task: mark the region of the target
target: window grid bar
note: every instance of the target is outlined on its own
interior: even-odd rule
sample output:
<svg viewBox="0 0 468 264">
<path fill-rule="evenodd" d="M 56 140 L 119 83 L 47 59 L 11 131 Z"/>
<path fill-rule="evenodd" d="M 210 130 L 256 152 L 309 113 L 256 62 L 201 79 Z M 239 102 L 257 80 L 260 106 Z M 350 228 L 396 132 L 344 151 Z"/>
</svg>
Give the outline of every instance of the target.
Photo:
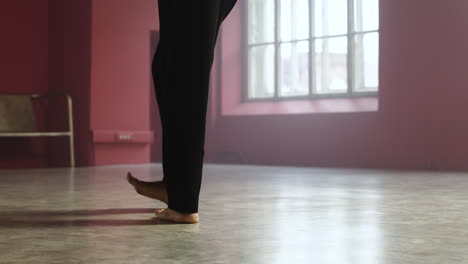
<svg viewBox="0 0 468 264">
<path fill-rule="evenodd" d="M 249 102 L 258 101 L 281 101 L 298 100 L 319 99 L 335 99 L 363 97 L 370 97 L 377 96 L 379 92 L 373 91 L 368 91 L 364 92 L 357 92 L 347 95 L 349 94 L 341 93 L 327 93 L 317 94 L 310 96 L 290 96 L 274 98 L 273 97 L 253 98 L 249 99 Z"/>
<path fill-rule="evenodd" d="M 279 98 L 279 86 L 281 78 L 280 69 L 281 56 L 280 49 L 280 21 L 280 14 L 281 16 L 280 9 L 280 0 L 275 0 L 275 9 L 274 7 L 275 13 L 275 77 L 274 94 L 274 98 Z"/>
<path fill-rule="evenodd" d="M 377 33 L 380 31 L 378 30 L 369 30 L 367 31 L 356 31 L 352 33 L 343 34 L 335 35 L 320 36 L 307 38 L 303 39 L 299 39 L 283 41 L 279 41 L 280 44 L 296 42 L 313 40 L 326 39 L 332 38 L 347 37 L 351 35 L 352 34 L 360 34 Z M 266 45 L 273 45 L 276 43 L 274 42 L 262 42 L 260 43 L 251 43 L 247 46 L 252 47 Z"/>
<path fill-rule="evenodd" d="M 321 66 L 321 81 L 322 85 L 321 89 L 328 91 L 330 88 L 330 68 L 328 67 L 330 60 L 329 47 L 330 47 L 329 43 L 329 39 L 323 39 L 322 43 Z M 322 26 L 322 31 L 325 35 L 329 35 L 329 14 L 328 1 L 322 1 L 322 22 L 321 20 Z"/>
<path fill-rule="evenodd" d="M 250 76 L 249 54 L 250 53 L 249 38 L 250 34 L 248 25 L 250 24 L 249 18 L 250 18 L 248 6 L 249 4 L 249 0 L 242 2 L 243 6 L 244 22 L 243 26 L 243 30 L 244 34 L 243 34 L 246 45 L 242 46 L 244 47 L 244 62 L 243 60 L 244 68 L 244 78 L 243 82 L 244 84 L 244 88 L 242 94 L 242 102 L 246 102 L 250 99 L 249 96 L 250 89 L 249 85 L 250 81 L 249 74 Z"/>
<path fill-rule="evenodd" d="M 309 97 L 311 97 L 315 94 L 317 89 L 316 84 L 315 58 L 316 60 L 315 52 L 315 39 L 312 38 L 315 36 L 315 28 L 314 13 L 313 13 L 315 9 L 315 0 L 309 0 L 309 59 L 309 93 Z"/>
<path fill-rule="evenodd" d="M 354 0 L 349 0 L 347 1 L 348 9 L 348 53 L 347 62 L 348 72 L 347 77 L 348 81 L 347 94 L 350 95 L 355 91 L 354 86 L 354 81 L 355 77 L 354 76 L 355 72 L 354 65 L 355 54 L 354 31 Z"/>
<path fill-rule="evenodd" d="M 364 80 L 363 64 L 362 58 L 363 60 L 363 49 L 362 40 L 357 38 L 358 34 L 354 34 L 353 39 L 355 44 L 355 48 L 354 50 L 355 54 L 354 69 L 355 73 L 354 90 L 355 91 L 363 88 Z M 355 13 L 354 25 L 354 29 L 353 33 L 357 31 L 361 31 L 363 27 L 362 14 L 362 0 L 355 0 L 354 8 L 356 9 L 354 13 Z"/>
</svg>

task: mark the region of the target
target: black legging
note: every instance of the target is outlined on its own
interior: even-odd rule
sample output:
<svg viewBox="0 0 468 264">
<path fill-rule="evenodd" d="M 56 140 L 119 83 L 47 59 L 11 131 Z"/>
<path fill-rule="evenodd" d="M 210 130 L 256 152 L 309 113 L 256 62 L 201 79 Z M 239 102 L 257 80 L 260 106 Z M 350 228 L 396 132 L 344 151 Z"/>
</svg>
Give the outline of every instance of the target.
<svg viewBox="0 0 468 264">
<path fill-rule="evenodd" d="M 197 213 L 201 185 L 204 154 L 205 130 L 208 97 L 209 81 L 219 27 L 235 5 L 237 0 L 158 0 L 160 25 L 160 38 L 153 61 L 152 70 L 156 94 L 162 125 L 163 180 L 166 186 L 168 197 L 168 208 L 184 213 Z"/>
</svg>

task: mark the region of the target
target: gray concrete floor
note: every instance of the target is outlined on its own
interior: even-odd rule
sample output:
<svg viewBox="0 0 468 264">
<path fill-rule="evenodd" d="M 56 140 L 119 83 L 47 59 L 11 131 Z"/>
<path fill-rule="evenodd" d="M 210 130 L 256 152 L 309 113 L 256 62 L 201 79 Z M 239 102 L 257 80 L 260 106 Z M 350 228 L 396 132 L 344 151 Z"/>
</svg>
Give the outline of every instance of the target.
<svg viewBox="0 0 468 264">
<path fill-rule="evenodd" d="M 200 224 L 172 224 L 155 219 L 154 208 L 164 208 L 164 204 L 136 194 L 124 178 L 128 169 L 143 180 L 159 180 L 162 176 L 162 164 L 62 169 L 0 170 L 0 263 L 314 263 L 376 264 L 419 263 L 429 264 L 468 263 L 468 173 L 409 172 L 365 170 L 205 164 L 200 204 Z"/>
</svg>

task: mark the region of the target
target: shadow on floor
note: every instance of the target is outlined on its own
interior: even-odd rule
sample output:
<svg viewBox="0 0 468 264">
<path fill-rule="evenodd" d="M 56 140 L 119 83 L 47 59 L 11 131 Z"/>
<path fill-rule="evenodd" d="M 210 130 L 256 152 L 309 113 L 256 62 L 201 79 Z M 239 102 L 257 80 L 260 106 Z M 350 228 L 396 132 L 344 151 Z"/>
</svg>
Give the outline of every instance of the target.
<svg viewBox="0 0 468 264">
<path fill-rule="evenodd" d="M 58 227 L 96 226 L 128 226 L 151 225 L 160 225 L 181 224 L 162 220 L 155 217 L 148 219 L 60 219 L 60 217 L 69 217 L 109 215 L 128 214 L 136 214 L 149 213 L 154 214 L 154 208 L 110 208 L 112 209 L 66 210 L 44 210 L 22 211 L 4 211 L 0 213 L 0 227 L 17 228 L 27 228 Z"/>
<path fill-rule="evenodd" d="M 124 214 L 132 214 L 153 213 L 157 208 L 111 208 L 109 209 L 95 209 L 73 210 L 37 210 L 15 211 L 4 211 L 0 212 L 0 217 L 8 216 L 14 216 L 12 217 L 18 216 L 22 217 L 23 216 L 33 216 L 37 217 L 50 216 L 90 216 L 101 215 Z"/>
</svg>

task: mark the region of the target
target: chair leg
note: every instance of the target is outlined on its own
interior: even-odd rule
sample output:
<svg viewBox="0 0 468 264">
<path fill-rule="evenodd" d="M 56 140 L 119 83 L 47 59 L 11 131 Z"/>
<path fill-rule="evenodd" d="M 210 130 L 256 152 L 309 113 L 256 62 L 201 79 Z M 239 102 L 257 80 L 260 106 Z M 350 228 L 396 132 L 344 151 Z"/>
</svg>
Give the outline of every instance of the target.
<svg viewBox="0 0 468 264">
<path fill-rule="evenodd" d="M 74 145 L 73 132 L 70 136 L 70 164 L 72 168 L 75 167 L 75 163 L 74 150 Z"/>
</svg>

